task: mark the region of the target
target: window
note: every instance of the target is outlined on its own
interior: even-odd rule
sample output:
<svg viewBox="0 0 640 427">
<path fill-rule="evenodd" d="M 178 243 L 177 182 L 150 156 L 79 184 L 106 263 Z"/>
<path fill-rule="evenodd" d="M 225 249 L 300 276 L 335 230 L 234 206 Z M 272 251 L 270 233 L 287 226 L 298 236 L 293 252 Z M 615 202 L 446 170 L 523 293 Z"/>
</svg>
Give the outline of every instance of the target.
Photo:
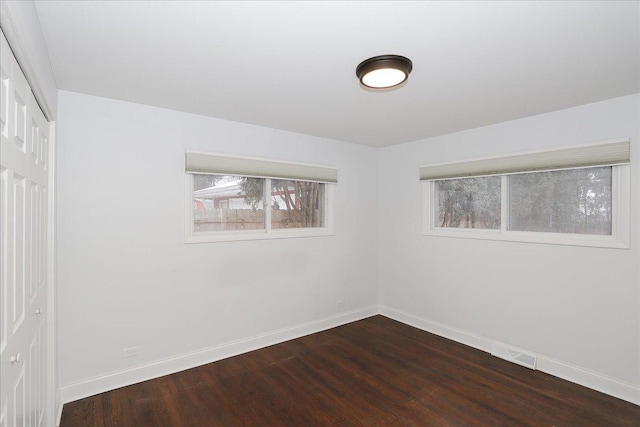
<svg viewBox="0 0 640 427">
<path fill-rule="evenodd" d="M 611 235 L 612 229 L 612 167 L 599 167 L 515 175 L 507 177 L 508 189 L 509 230 L 543 232 L 604 235 Z"/>
<path fill-rule="evenodd" d="M 500 205 L 501 191 L 501 181 L 499 177 L 479 177 L 474 178 L 447 180 L 435 182 L 436 187 L 434 192 L 435 208 L 434 227 L 448 228 L 500 229 L 501 221 L 501 209 Z"/>
<path fill-rule="evenodd" d="M 607 143 L 513 156 L 455 163 L 449 168 L 445 165 L 428 166 L 421 168 L 421 178 L 424 183 L 425 215 L 424 234 L 432 235 L 592 246 L 628 248 L 629 200 L 629 141 L 615 141 Z M 553 164 L 552 170 L 543 170 L 545 163 Z M 563 158 L 562 163 L 571 167 L 562 167 L 556 158 Z M 490 176 L 475 176 L 476 173 Z"/>
<path fill-rule="evenodd" d="M 222 156 L 198 153 L 187 153 L 186 160 L 188 207 L 186 230 L 188 242 L 200 242 L 261 239 L 328 235 L 332 234 L 331 214 L 333 185 L 337 180 L 337 170 L 326 167 Z"/>
<path fill-rule="evenodd" d="M 315 182 L 311 182 L 288 180 L 278 180 L 272 179 L 269 184 L 271 197 L 269 201 L 272 208 L 271 213 L 271 228 L 274 229 L 312 228 L 325 227 L 325 188 L 326 184 Z"/>
<path fill-rule="evenodd" d="M 224 175 L 215 175 L 193 174 L 193 234 L 216 232 L 222 232 L 240 230 L 264 230 L 265 226 L 264 217 L 263 195 L 264 189 L 264 179 Z"/>
</svg>

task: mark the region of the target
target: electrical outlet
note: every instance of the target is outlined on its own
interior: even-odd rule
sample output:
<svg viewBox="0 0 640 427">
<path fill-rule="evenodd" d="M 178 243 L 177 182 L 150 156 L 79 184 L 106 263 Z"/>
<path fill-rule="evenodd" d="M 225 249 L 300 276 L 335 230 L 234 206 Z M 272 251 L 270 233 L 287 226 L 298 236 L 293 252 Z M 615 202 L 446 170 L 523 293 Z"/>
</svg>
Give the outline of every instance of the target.
<svg viewBox="0 0 640 427">
<path fill-rule="evenodd" d="M 344 301 L 342 300 L 338 300 L 337 303 L 337 308 L 342 309 L 340 308 L 344 308 Z"/>
<path fill-rule="evenodd" d="M 122 355 L 123 359 L 137 356 L 138 352 L 138 347 L 130 347 L 132 348 L 123 349 Z"/>
</svg>

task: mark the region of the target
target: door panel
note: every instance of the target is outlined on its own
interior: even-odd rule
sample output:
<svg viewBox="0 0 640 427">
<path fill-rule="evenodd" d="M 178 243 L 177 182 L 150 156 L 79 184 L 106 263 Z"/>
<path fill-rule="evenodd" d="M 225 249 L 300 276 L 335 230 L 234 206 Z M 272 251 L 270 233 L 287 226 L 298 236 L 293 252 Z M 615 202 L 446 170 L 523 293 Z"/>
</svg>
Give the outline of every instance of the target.
<svg viewBox="0 0 640 427">
<path fill-rule="evenodd" d="M 16 427 L 22 427 L 26 426 L 26 408 L 25 401 L 26 397 L 25 386 L 25 373 L 24 362 L 20 370 L 13 386 L 13 418 L 13 425 Z"/>
<path fill-rule="evenodd" d="M 38 427 L 44 425 L 45 416 L 47 379 L 46 374 L 46 355 L 47 357 L 46 348 L 46 326 L 43 315 L 41 319 L 38 332 L 38 345 L 36 354 L 37 360 L 38 371 L 37 378 L 36 403 L 37 423 L 33 424 Z"/>
<path fill-rule="evenodd" d="M 14 335 L 23 324 L 25 317 L 25 295 L 26 291 L 24 250 L 25 252 L 25 214 L 26 216 L 25 178 L 14 173 L 12 190 L 13 198 L 12 202 L 13 208 L 13 238 L 9 251 L 13 253 L 13 263 L 12 267 L 13 277 L 11 281 L 13 289 L 12 326 Z"/>
<path fill-rule="evenodd" d="M 9 81 L 10 69 L 5 71 L 5 68 L 1 68 L 0 71 L 0 134 L 6 138 L 8 138 L 9 109 L 9 104 L 8 100 L 9 88 L 8 89 Z M 5 62 L 4 57 L 5 59 L 4 51 L 2 54 L 2 60 L 3 66 Z M 9 59 L 7 59 L 7 64 L 10 64 Z"/>
<path fill-rule="evenodd" d="M 9 93 L 10 99 L 13 99 L 14 124 L 13 129 L 14 130 L 12 139 L 15 144 L 21 151 L 26 153 L 27 119 L 27 96 L 30 91 L 26 80 L 14 58 L 12 58 L 11 67 L 11 76 L 9 80 Z"/>
<path fill-rule="evenodd" d="M 8 322 L 9 304 L 7 271 L 6 266 L 9 265 L 7 252 L 8 244 L 7 239 L 8 217 L 8 170 L 4 168 L 0 168 L 0 255 L 2 270 L 0 270 L 0 354 L 3 354 L 7 345 L 8 329 Z M 0 402 L 1 407 L 3 402 Z"/>
<path fill-rule="evenodd" d="M 30 200 L 30 210 L 29 214 L 30 228 L 29 263 L 29 267 L 27 272 L 28 292 L 30 305 L 37 296 L 37 265 L 37 252 L 38 244 L 37 240 L 38 234 L 38 226 L 39 220 L 37 211 L 39 202 L 38 197 L 38 185 L 32 182 L 30 186 L 29 196 Z"/>
</svg>

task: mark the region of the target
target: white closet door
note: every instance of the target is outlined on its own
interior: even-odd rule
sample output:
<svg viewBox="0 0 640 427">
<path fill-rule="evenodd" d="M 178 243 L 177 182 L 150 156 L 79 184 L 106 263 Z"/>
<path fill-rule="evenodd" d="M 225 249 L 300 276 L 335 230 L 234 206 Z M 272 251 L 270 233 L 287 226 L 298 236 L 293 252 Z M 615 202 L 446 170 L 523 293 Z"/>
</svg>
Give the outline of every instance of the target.
<svg viewBox="0 0 640 427">
<path fill-rule="evenodd" d="M 47 383 L 46 320 L 47 296 L 46 276 L 47 196 L 48 186 L 47 155 L 50 124 L 46 120 L 38 105 L 26 80 L 15 59 L 3 34 L 1 34 L 0 59 L 1 86 L 0 105 L 0 353 L 0 427 L 43 426 L 46 419 L 45 402 Z"/>
</svg>

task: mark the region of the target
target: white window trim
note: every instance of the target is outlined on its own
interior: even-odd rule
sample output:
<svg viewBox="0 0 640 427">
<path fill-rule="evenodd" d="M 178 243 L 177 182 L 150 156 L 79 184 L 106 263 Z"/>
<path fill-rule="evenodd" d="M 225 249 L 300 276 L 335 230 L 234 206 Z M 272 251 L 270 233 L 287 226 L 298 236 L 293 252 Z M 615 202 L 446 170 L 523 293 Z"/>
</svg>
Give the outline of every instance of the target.
<svg viewBox="0 0 640 427">
<path fill-rule="evenodd" d="M 562 245 L 630 249 L 629 230 L 630 214 L 630 165 L 612 166 L 612 234 L 608 236 L 565 233 L 511 231 L 507 229 L 508 221 L 508 184 L 507 175 L 501 175 L 501 228 L 497 230 L 453 228 L 446 228 L 434 227 L 435 181 L 421 181 L 423 197 L 423 235 L 445 237 L 477 239 Z"/>
<path fill-rule="evenodd" d="M 260 240 L 294 238 L 329 236 L 334 235 L 334 198 L 335 184 L 325 183 L 325 200 L 324 204 L 325 210 L 325 227 L 281 229 L 271 229 L 271 210 L 269 203 L 271 196 L 269 189 L 271 189 L 270 178 L 265 178 L 263 202 L 265 211 L 265 229 L 257 230 L 240 230 L 194 233 L 193 203 L 193 173 L 185 173 L 185 243 L 203 243 Z"/>
</svg>

